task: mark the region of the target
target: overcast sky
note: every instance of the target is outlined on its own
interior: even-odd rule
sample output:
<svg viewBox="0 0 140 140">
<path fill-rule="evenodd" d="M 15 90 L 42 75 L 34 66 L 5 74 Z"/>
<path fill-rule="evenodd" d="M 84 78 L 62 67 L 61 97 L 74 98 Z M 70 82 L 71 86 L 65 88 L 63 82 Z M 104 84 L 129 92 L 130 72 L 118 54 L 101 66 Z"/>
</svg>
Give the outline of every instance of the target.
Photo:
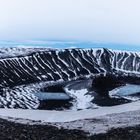
<svg viewBox="0 0 140 140">
<path fill-rule="evenodd" d="M 9 40 L 48 39 L 59 39 L 91 41 L 112 42 L 116 43 L 135 44 L 140 45 L 140 0 L 0 0 L 0 40 Z"/>
</svg>

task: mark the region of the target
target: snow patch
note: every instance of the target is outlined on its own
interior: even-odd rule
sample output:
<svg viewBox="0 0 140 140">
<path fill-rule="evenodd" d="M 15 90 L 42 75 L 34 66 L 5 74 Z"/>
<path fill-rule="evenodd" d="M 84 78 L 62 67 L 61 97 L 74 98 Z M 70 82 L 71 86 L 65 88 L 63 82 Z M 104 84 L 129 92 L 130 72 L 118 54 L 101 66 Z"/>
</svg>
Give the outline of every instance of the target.
<svg viewBox="0 0 140 140">
<path fill-rule="evenodd" d="M 70 89 L 66 87 L 65 86 L 65 91 L 68 95 L 72 97 L 76 100 L 72 108 L 73 109 L 83 109 L 92 108 L 90 107 L 94 108 L 92 107 L 95 105 L 90 102 L 92 101 L 94 97 L 93 98 L 92 96 L 88 94 L 87 95 L 88 91 L 87 89 L 82 89 L 78 90 Z"/>
</svg>

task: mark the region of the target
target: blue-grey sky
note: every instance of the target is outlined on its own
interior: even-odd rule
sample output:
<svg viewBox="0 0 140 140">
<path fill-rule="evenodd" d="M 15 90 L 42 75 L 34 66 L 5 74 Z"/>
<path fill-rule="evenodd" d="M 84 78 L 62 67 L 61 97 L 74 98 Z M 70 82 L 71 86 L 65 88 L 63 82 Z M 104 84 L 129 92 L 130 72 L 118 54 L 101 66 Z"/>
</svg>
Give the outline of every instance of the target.
<svg viewBox="0 0 140 140">
<path fill-rule="evenodd" d="M 0 40 L 21 40 L 38 39 L 42 39 L 79 40 L 89 41 L 106 42 L 110 42 L 126 44 L 131 44 L 140 45 L 140 0 L 0 0 Z"/>
</svg>

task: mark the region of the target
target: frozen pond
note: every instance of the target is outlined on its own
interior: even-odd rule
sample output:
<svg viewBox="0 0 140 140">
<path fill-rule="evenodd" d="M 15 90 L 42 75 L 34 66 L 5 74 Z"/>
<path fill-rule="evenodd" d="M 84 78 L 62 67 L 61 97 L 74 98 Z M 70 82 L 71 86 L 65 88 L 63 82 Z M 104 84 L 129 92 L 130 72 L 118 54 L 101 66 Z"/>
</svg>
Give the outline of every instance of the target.
<svg viewBox="0 0 140 140">
<path fill-rule="evenodd" d="M 116 95 L 123 96 L 127 96 L 135 94 L 140 93 L 140 85 L 129 84 L 125 84 L 127 85 L 117 88 L 116 88 L 111 91 L 110 90 L 110 95 Z"/>
<path fill-rule="evenodd" d="M 61 93 L 47 92 L 38 92 L 33 94 L 38 97 L 39 100 L 67 100 L 71 98 L 65 93 Z"/>
<path fill-rule="evenodd" d="M 128 84 L 127 84 L 124 86 L 123 86 L 116 88 L 109 92 L 110 96 L 108 98 L 108 96 L 106 97 L 98 95 L 98 93 L 94 92 L 89 92 L 88 89 L 84 88 L 83 89 L 82 85 L 80 90 L 77 90 L 75 87 L 76 83 L 73 90 L 73 85 L 71 88 L 71 85 L 64 88 L 65 92 L 42 92 L 42 91 L 34 93 L 35 96 L 40 100 L 40 104 L 39 108 L 42 109 L 54 109 L 52 110 L 62 109 L 60 110 L 66 109 L 75 110 L 92 108 L 93 109 L 103 106 L 111 106 L 123 104 L 128 103 L 132 101 L 135 101 L 140 99 L 139 97 L 140 89 L 140 85 Z"/>
</svg>

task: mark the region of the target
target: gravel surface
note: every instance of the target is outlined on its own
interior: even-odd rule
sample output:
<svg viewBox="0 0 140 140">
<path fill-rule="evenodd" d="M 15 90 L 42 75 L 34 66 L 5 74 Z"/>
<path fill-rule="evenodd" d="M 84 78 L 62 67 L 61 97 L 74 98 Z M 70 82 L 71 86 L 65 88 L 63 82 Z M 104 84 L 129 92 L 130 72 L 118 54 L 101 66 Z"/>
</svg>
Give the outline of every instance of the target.
<svg viewBox="0 0 140 140">
<path fill-rule="evenodd" d="M 97 117 L 99 118 L 88 119 L 62 123 L 47 123 L 45 122 L 28 120 L 11 118 L 7 117 L 8 118 L 4 117 L 0 119 L 0 140 L 139 140 L 140 138 L 140 111 L 131 111 L 133 112 L 128 112 L 117 114 L 113 114 Z"/>
<path fill-rule="evenodd" d="M 2 119 L 0 119 L 0 140 L 79 140 L 77 139 L 82 140 L 87 139 L 86 133 L 79 130 L 70 130 L 62 129 L 64 128 L 59 129 L 56 127 L 45 125 L 37 125 L 21 124 L 12 122 Z"/>
<path fill-rule="evenodd" d="M 109 115 L 99 116 L 92 119 L 77 120 L 77 121 L 68 122 L 62 123 L 64 122 L 58 123 L 51 123 L 54 124 L 56 126 L 60 127 L 59 128 L 63 127 L 63 128 L 71 130 L 74 129 L 82 130 L 91 134 L 92 135 L 94 134 L 105 133 L 113 128 L 119 128 L 131 126 L 135 126 L 140 124 L 140 110 L 136 111 L 133 111 L 121 113 L 111 114 Z"/>
<path fill-rule="evenodd" d="M 2 119 L 0 119 L 0 140 L 139 140 L 140 138 L 140 125 L 135 126 L 131 127 L 122 128 L 114 129 L 109 130 L 107 133 L 102 134 L 98 134 L 89 136 L 89 134 L 79 130 L 68 130 L 61 128 L 59 129 L 55 127 L 47 125 L 37 125 L 21 124 L 12 122 Z"/>
</svg>

